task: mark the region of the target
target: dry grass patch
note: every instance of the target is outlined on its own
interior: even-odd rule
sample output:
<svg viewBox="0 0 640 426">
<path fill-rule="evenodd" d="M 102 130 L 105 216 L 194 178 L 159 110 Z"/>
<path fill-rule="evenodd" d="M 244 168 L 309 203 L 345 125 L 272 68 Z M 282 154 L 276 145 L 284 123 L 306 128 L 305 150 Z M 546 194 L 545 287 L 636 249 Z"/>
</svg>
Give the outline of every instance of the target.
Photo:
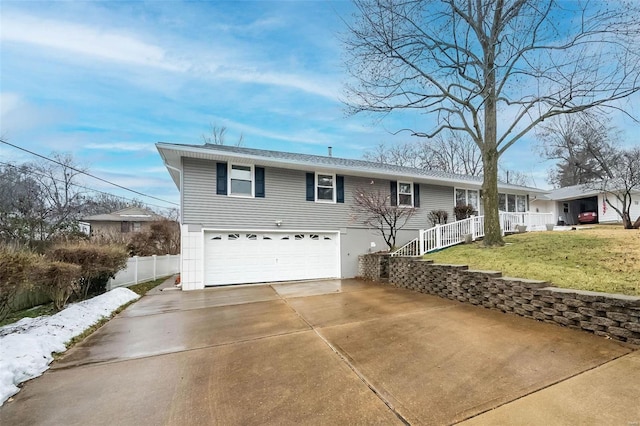
<svg viewBox="0 0 640 426">
<path fill-rule="evenodd" d="M 535 232 L 506 236 L 504 247 L 486 249 L 479 243 L 456 246 L 437 253 L 429 254 L 424 257 L 439 263 L 466 264 L 472 269 L 499 270 L 506 276 L 543 280 L 548 281 L 558 287 L 634 295 L 640 295 L 640 230 L 626 230 L 619 226 L 605 225 L 590 229 L 561 232 Z"/>
</svg>

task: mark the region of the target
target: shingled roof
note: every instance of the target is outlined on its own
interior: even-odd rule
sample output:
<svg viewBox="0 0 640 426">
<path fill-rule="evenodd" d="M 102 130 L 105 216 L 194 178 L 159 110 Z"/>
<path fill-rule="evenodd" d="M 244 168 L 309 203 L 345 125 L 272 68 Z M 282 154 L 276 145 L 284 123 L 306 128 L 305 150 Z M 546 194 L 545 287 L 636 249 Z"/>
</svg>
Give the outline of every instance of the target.
<svg viewBox="0 0 640 426">
<path fill-rule="evenodd" d="M 370 172 L 374 174 L 382 174 L 395 176 L 399 178 L 422 178 L 433 181 L 467 183 L 477 186 L 481 186 L 484 177 L 450 173 L 434 170 L 400 166 L 354 159 L 279 151 L 232 146 L 208 144 L 198 145 L 159 143 L 156 145 L 167 163 L 167 159 L 163 153 L 164 150 L 181 151 L 183 156 L 185 152 L 193 151 L 203 155 L 208 152 L 214 154 L 250 158 L 256 161 L 263 159 L 275 162 L 293 164 L 300 166 L 306 166 L 311 169 L 322 167 L 348 171 Z M 546 192 L 535 188 L 527 187 L 499 182 L 499 188 L 504 189 L 510 189 L 525 190 L 535 192 Z"/>
<path fill-rule="evenodd" d="M 104 221 L 123 222 L 144 222 L 161 220 L 165 218 L 145 208 L 133 207 L 122 209 L 111 213 L 94 215 L 83 218 L 83 221 L 92 222 Z"/>
</svg>

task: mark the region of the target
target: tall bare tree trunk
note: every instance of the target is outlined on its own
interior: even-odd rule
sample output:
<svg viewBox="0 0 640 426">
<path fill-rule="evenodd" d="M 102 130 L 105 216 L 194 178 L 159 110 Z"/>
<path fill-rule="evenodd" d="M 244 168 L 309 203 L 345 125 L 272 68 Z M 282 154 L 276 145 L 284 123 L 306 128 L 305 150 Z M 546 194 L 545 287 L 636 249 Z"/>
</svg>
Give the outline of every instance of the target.
<svg viewBox="0 0 640 426">
<path fill-rule="evenodd" d="M 482 41 L 485 59 L 484 68 L 485 77 L 484 98 L 484 143 L 480 145 L 482 153 L 484 178 L 483 183 L 483 201 L 485 221 L 485 229 L 484 246 L 499 246 L 504 244 L 500 227 L 498 205 L 498 163 L 499 155 L 497 147 L 497 114 L 496 91 L 495 56 L 495 37 L 492 30 L 491 35 Z M 496 7 L 499 14 L 502 8 L 502 1 L 498 0 Z"/>
<path fill-rule="evenodd" d="M 497 174 L 498 162 L 498 155 L 495 149 L 483 152 L 483 164 L 485 172 L 483 186 L 483 202 L 485 221 L 485 229 L 484 246 L 498 246 L 503 245 L 502 233 L 499 220 L 498 203 Z"/>
</svg>

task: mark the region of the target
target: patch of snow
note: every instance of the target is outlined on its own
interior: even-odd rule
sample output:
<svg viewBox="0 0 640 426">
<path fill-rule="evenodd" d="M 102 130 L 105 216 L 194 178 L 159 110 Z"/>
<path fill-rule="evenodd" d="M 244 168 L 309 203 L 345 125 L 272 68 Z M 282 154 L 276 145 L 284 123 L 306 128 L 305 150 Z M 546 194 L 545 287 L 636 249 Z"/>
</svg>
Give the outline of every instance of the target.
<svg viewBox="0 0 640 426">
<path fill-rule="evenodd" d="M 53 360 L 52 352 L 65 352 L 67 342 L 103 318 L 109 316 L 119 307 L 140 297 L 136 293 L 126 288 L 117 288 L 88 300 L 73 304 L 55 315 L 32 318 L 24 318 L 14 323 L 0 327 L 0 407 L 10 397 L 19 391 L 18 384 L 41 375 L 47 370 L 49 365 Z"/>
</svg>

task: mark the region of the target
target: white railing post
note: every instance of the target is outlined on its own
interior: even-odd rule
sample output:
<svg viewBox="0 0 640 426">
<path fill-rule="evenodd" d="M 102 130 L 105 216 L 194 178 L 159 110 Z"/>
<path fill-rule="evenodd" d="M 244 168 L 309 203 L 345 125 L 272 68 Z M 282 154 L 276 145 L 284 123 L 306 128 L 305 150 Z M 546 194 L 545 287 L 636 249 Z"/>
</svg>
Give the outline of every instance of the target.
<svg viewBox="0 0 640 426">
<path fill-rule="evenodd" d="M 470 231 L 472 239 L 472 241 L 475 241 L 476 237 L 475 238 L 476 230 L 476 222 L 475 224 L 476 217 L 477 216 L 473 215 L 469 218 L 471 218 L 470 225 Z"/>
<path fill-rule="evenodd" d="M 420 230 L 419 233 L 419 249 L 418 251 L 420 256 L 423 256 L 425 253 L 425 243 L 424 245 L 425 237 L 425 232 L 424 230 Z"/>
<path fill-rule="evenodd" d="M 134 256 L 134 283 L 137 284 L 138 284 L 138 261 L 139 257 L 138 256 Z"/>
<path fill-rule="evenodd" d="M 440 224 L 436 224 L 435 228 L 436 240 L 436 247 L 434 248 L 439 249 L 441 246 L 442 238 L 440 230 L 441 225 Z"/>
<path fill-rule="evenodd" d="M 153 261 L 153 280 L 156 280 L 157 278 L 157 255 L 152 255 Z"/>
</svg>

